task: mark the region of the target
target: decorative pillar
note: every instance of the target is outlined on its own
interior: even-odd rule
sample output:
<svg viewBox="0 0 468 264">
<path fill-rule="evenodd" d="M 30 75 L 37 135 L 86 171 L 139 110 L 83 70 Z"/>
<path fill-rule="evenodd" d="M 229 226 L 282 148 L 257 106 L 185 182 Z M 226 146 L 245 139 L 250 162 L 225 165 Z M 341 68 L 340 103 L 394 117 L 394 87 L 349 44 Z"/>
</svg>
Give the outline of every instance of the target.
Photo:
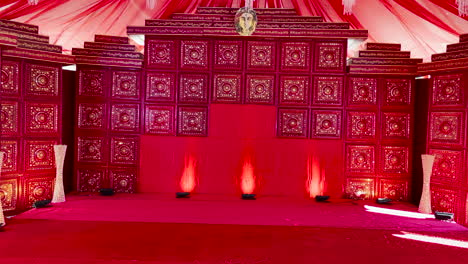
<svg viewBox="0 0 468 264">
<path fill-rule="evenodd" d="M 56 166 L 56 175 L 54 191 L 53 196 L 52 203 L 58 203 L 65 202 L 65 197 L 63 181 L 63 174 L 64 160 L 66 153 L 67 146 L 65 145 L 54 145 L 55 160 Z"/>
<path fill-rule="evenodd" d="M 430 214 L 432 213 L 431 206 L 430 182 L 431 178 L 432 170 L 434 162 L 435 156 L 433 155 L 426 154 L 422 154 L 421 156 L 422 160 L 423 172 L 423 188 L 420 202 L 418 211 L 421 213 Z"/>
<path fill-rule="evenodd" d="M 2 203 L 1 199 L 0 201 L 0 227 L 4 225 L 5 225 L 5 220 L 3 212 Z M 4 152 L 0 152 L 0 178 L 1 176 L 1 171 L 3 164 Z"/>
</svg>

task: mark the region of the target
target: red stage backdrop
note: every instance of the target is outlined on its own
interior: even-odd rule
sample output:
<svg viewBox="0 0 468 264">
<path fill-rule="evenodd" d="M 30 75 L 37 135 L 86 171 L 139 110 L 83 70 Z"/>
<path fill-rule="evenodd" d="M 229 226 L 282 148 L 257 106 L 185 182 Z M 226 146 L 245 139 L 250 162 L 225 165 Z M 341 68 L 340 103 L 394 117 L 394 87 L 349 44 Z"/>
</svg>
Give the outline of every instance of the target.
<svg viewBox="0 0 468 264">
<path fill-rule="evenodd" d="M 319 17 L 300 17 L 291 9 L 257 9 L 262 24 L 253 37 L 239 37 L 232 27 L 233 15 L 237 9 L 223 8 L 198 8 L 197 14 L 174 14 L 170 20 L 146 20 L 146 27 L 128 27 L 130 35 L 146 34 L 145 73 L 146 77 L 145 114 L 145 133 L 157 136 L 142 136 L 139 189 L 146 192 L 179 192 L 178 182 L 184 171 L 184 161 L 188 155 L 197 160 L 199 180 L 197 191 L 207 193 L 233 193 L 239 190 L 239 180 L 245 161 L 250 159 L 259 188 L 255 191 L 260 194 L 302 196 L 306 194 L 306 183 L 309 179 L 315 194 L 327 194 L 368 199 L 383 196 L 399 200 L 408 200 L 411 164 L 413 93 L 413 80 L 419 59 L 410 59 L 409 52 L 400 51 L 399 44 L 369 44 L 367 50 L 352 60 L 351 74 L 346 73 L 347 38 L 366 38 L 366 31 L 351 30 L 348 23 L 326 23 Z"/>
</svg>

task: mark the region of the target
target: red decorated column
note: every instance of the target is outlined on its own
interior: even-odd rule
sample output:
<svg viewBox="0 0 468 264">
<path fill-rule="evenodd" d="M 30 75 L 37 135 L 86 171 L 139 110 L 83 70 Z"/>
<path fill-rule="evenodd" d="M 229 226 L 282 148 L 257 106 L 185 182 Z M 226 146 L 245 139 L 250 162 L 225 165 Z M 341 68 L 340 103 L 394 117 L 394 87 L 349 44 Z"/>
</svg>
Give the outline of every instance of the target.
<svg viewBox="0 0 468 264">
<path fill-rule="evenodd" d="M 433 54 L 431 62 L 421 64 L 417 67 L 420 75 L 430 75 L 428 103 L 429 106 L 427 120 L 428 121 L 426 147 L 427 153 L 435 156 L 431 181 L 431 203 L 433 211 L 449 212 L 455 214 L 455 220 L 461 224 L 468 225 L 468 182 L 466 162 L 467 157 L 466 120 L 468 85 L 468 33 L 460 36 L 460 43 L 449 44 L 445 53 Z"/>
<path fill-rule="evenodd" d="M 77 185 L 77 190 L 81 192 L 96 192 L 103 188 L 112 188 L 117 192 L 132 193 L 136 191 L 136 183 L 138 176 L 139 137 L 142 129 L 142 107 L 141 102 L 143 95 L 141 89 L 142 84 L 141 69 L 143 55 L 135 51 L 135 46 L 128 44 L 128 38 L 100 35 L 95 35 L 95 42 L 84 42 L 84 48 L 74 48 L 72 52 L 76 57 L 77 67 L 76 111 L 75 128 L 75 174 Z"/>
<path fill-rule="evenodd" d="M 378 43 L 367 43 L 367 49 L 359 52 L 359 56 L 351 59 L 349 69 L 346 109 L 346 134 L 345 155 L 346 191 L 348 196 L 352 198 L 388 198 L 399 201 L 408 201 L 410 194 L 412 167 L 413 124 L 414 120 L 414 79 L 416 75 L 416 65 L 423 60 L 410 58 L 410 52 L 402 51 L 400 44 Z"/>
<path fill-rule="evenodd" d="M 0 20 L 0 30 L 16 37 L 17 47 L 2 51 L 2 80 L 0 92 L 1 96 L 1 113 L 2 117 L 0 150 L 6 153 L 3 166 L 3 173 L 0 188 L 4 194 L 4 210 L 21 210 L 31 207 L 34 201 L 52 199 L 53 183 L 55 176 L 55 166 L 53 146 L 62 142 L 62 65 L 74 64 L 73 57 L 62 54 L 62 47 L 49 44 L 49 37 L 38 34 L 39 30 L 37 26 L 4 20 Z"/>
</svg>

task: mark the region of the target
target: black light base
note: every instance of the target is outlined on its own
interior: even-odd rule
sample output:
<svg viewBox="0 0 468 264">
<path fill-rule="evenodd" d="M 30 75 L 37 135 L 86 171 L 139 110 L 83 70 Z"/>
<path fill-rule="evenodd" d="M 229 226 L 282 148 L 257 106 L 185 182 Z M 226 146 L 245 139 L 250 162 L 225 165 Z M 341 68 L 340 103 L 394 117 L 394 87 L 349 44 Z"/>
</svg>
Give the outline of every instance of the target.
<svg viewBox="0 0 468 264">
<path fill-rule="evenodd" d="M 190 198 L 190 192 L 176 192 L 176 198 Z"/>
<path fill-rule="evenodd" d="M 114 195 L 114 190 L 111 188 L 103 188 L 99 190 L 99 193 L 103 196 L 110 196 Z"/>
<path fill-rule="evenodd" d="M 42 208 L 49 207 L 51 202 L 51 200 L 39 200 L 41 201 L 37 201 L 33 203 L 33 207 L 36 208 Z"/>
<path fill-rule="evenodd" d="M 241 198 L 244 200 L 256 200 L 256 194 L 242 194 Z"/>
<path fill-rule="evenodd" d="M 0 232 L 3 231 L 6 224 L 4 223 L 0 223 Z"/>
<path fill-rule="evenodd" d="M 315 200 L 318 202 L 323 202 L 327 201 L 330 197 L 330 196 L 321 195 L 317 195 L 316 197 L 315 195 Z"/>
<path fill-rule="evenodd" d="M 377 204 L 388 204 L 392 202 L 392 200 L 388 198 L 377 198 L 376 201 Z"/>
<path fill-rule="evenodd" d="M 434 214 L 436 219 L 440 220 L 449 221 L 453 220 L 454 218 L 454 214 L 452 213 L 444 212 L 440 212 L 436 211 Z"/>
</svg>

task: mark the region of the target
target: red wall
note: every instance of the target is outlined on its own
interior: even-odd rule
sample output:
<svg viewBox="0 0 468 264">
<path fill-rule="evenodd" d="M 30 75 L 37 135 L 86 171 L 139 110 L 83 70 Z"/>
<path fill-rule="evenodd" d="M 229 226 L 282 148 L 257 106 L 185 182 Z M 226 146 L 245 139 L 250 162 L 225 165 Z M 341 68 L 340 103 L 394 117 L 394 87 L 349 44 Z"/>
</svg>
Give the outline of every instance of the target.
<svg viewBox="0 0 468 264">
<path fill-rule="evenodd" d="M 327 184 L 326 193 L 336 196 L 342 196 L 343 170 L 342 140 L 322 140 L 282 139 L 276 137 L 276 114 L 277 110 L 275 106 L 211 104 L 209 111 L 209 122 L 208 137 L 173 137 L 141 136 L 140 180 L 137 189 L 142 192 L 172 192 L 179 191 L 178 182 L 182 174 L 184 165 L 184 158 L 186 154 L 192 155 L 198 162 L 199 185 L 194 192 L 207 193 L 224 193 L 233 194 L 239 192 L 237 180 L 241 173 L 245 157 L 250 156 L 254 167 L 255 176 L 260 177 L 260 188 L 257 192 L 261 195 L 277 195 L 300 196 L 306 195 L 305 183 L 307 178 L 307 165 L 308 157 L 313 157 L 319 161 L 320 167 L 324 170 Z"/>
</svg>

